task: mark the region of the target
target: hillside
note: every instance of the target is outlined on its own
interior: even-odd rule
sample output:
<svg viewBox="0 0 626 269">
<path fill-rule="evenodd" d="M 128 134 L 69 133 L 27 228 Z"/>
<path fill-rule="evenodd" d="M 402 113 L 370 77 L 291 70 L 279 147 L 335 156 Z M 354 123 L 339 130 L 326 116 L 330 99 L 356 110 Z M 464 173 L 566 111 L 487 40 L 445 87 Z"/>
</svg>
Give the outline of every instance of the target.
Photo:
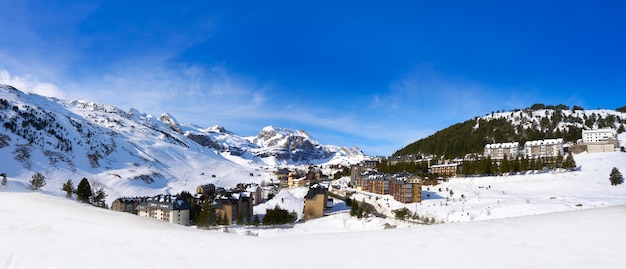
<svg viewBox="0 0 626 269">
<path fill-rule="evenodd" d="M 0 173 L 26 181 L 38 171 L 47 177 L 48 184 L 43 190 L 60 193 L 60 186 L 68 179 L 72 179 L 75 184 L 85 177 L 92 181 L 92 185 L 105 188 L 110 198 L 127 195 L 153 195 L 159 193 L 176 193 L 184 190 L 193 191 L 197 185 L 212 183 L 227 187 L 242 182 L 259 182 L 271 178 L 271 167 L 282 165 L 303 165 L 331 163 L 356 163 L 366 157 L 359 149 L 321 144 L 304 132 L 280 128 L 267 127 L 256 136 L 251 138 L 238 135 L 219 126 L 201 128 L 193 124 L 181 124 L 172 115 L 165 113 L 158 118 L 142 113 L 135 108 L 125 112 L 113 106 L 78 100 L 66 101 L 22 92 L 8 85 L 0 85 L 0 155 L 3 160 L 0 164 Z"/>
<path fill-rule="evenodd" d="M 450 158 L 461 157 L 469 153 L 482 153 L 483 149 L 486 144 L 518 141 L 523 145 L 525 141 L 555 138 L 564 138 L 564 142 L 575 142 L 581 138 L 583 129 L 605 128 L 609 127 L 617 129 L 619 134 L 623 132 L 626 124 L 626 114 L 621 108 L 620 111 L 604 109 L 585 110 L 576 106 L 572 109 L 564 105 L 552 106 L 547 106 L 536 104 L 530 108 L 505 112 L 494 112 L 485 116 L 476 118 L 452 125 L 429 136 L 414 142 L 395 152 L 393 156 L 416 154 L 431 154 Z"/>
</svg>

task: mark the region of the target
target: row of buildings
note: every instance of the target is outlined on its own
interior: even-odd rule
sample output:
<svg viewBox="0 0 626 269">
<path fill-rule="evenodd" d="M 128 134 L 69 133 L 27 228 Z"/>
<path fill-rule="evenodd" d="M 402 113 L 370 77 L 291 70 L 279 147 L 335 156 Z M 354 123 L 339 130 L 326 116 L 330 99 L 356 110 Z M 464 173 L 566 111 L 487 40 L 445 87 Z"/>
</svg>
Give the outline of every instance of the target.
<svg viewBox="0 0 626 269">
<path fill-rule="evenodd" d="M 488 144 L 484 146 L 483 157 L 488 157 L 494 160 L 503 160 L 505 157 L 510 160 L 519 157 L 524 157 L 533 159 L 550 157 L 563 156 L 564 152 L 564 143 L 562 138 L 557 139 L 550 139 L 527 141 L 524 143 L 524 147 L 520 149 L 519 142 L 499 143 Z"/>
<path fill-rule="evenodd" d="M 322 170 L 316 167 L 312 167 L 306 172 L 299 170 L 290 170 L 286 168 L 281 168 L 276 171 L 276 179 L 278 180 L 280 189 L 286 188 L 303 187 L 309 185 L 313 185 L 318 182 L 323 181 L 329 179 L 320 171 Z"/>
<path fill-rule="evenodd" d="M 228 220 L 228 224 L 231 225 L 238 219 L 250 219 L 253 214 L 253 207 L 263 201 L 262 194 L 262 188 L 255 184 L 239 184 L 234 188 L 228 189 L 217 187 L 213 184 L 206 184 L 197 187 L 196 192 L 193 198 L 193 203 L 200 205 L 206 202 L 213 203 L 217 215 L 224 217 Z M 169 195 L 158 195 L 151 197 L 125 197 L 114 200 L 110 208 L 115 211 L 132 213 L 140 216 L 153 218 L 172 223 L 186 226 L 191 224 L 190 217 L 192 205 L 180 197 Z M 310 187 L 305 199 L 303 216 L 303 220 L 307 220 L 322 217 L 333 204 L 332 199 L 328 199 L 328 192 L 327 188 L 320 184 L 316 184 Z"/>
<path fill-rule="evenodd" d="M 514 159 L 518 157 L 533 158 L 545 158 L 563 156 L 565 152 L 566 145 L 561 137 L 556 139 L 550 139 L 526 141 L 521 149 L 519 142 L 500 143 L 488 144 L 484 146 L 483 157 L 489 157 L 494 160 L 502 160 L 505 156 L 509 159 Z M 586 151 L 590 153 L 601 152 L 613 152 L 618 146 L 617 135 L 615 130 L 610 128 L 604 128 L 602 129 L 582 130 L 582 138 L 575 145 L 582 151 Z"/>
<path fill-rule="evenodd" d="M 176 224 L 185 225 L 190 225 L 190 215 L 191 205 L 186 201 L 178 197 L 170 195 L 157 195 L 152 197 L 127 197 L 119 198 L 113 201 L 111 206 L 111 210 L 130 213 L 145 217 L 149 217 Z"/>
<path fill-rule="evenodd" d="M 422 179 L 419 177 L 406 172 L 397 173 L 392 175 L 379 172 L 375 170 L 370 170 L 359 174 L 355 181 L 357 190 L 383 195 L 391 195 L 396 200 L 403 203 L 416 203 L 422 201 Z"/>
</svg>

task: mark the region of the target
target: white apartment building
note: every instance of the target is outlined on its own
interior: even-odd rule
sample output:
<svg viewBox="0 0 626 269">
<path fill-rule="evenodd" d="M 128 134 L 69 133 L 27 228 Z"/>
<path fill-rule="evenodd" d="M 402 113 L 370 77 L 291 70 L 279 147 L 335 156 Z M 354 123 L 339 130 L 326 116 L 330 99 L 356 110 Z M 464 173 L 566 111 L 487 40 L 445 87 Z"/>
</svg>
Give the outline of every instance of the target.
<svg viewBox="0 0 626 269">
<path fill-rule="evenodd" d="M 582 137 L 583 143 L 587 144 L 598 143 L 609 143 L 609 139 L 617 137 L 616 136 L 616 131 L 610 128 L 603 128 L 605 129 L 583 130 L 582 133 Z"/>
<path fill-rule="evenodd" d="M 484 157 L 491 157 L 491 159 L 498 160 L 504 159 L 506 155 L 509 160 L 514 159 L 519 155 L 519 142 L 510 142 L 508 143 L 499 143 L 489 144 L 485 145 L 484 150 Z"/>
<path fill-rule="evenodd" d="M 539 140 L 527 141 L 524 145 L 524 155 L 528 158 L 537 158 L 550 157 L 563 156 L 564 152 L 564 143 L 562 138 L 558 138 L 556 139 L 551 139 Z"/>
<path fill-rule="evenodd" d="M 190 212 L 191 206 L 183 200 L 176 197 L 172 197 L 171 195 L 158 195 L 140 204 L 136 209 L 138 216 L 149 217 L 172 223 L 189 226 L 190 224 Z"/>
</svg>

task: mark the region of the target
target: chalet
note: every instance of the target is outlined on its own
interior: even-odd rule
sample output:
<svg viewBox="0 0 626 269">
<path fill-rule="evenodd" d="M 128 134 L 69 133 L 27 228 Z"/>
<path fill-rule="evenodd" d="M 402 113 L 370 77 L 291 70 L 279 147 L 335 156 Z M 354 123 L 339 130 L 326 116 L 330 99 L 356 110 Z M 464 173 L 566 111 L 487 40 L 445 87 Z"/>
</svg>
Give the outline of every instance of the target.
<svg viewBox="0 0 626 269">
<path fill-rule="evenodd" d="M 316 184 L 310 188 L 305 197 L 305 201 L 303 219 L 304 221 L 316 218 L 323 217 L 325 209 L 328 205 L 328 190 L 320 185 Z"/>
<path fill-rule="evenodd" d="M 143 202 L 136 207 L 137 213 L 139 216 L 155 218 L 163 221 L 183 225 L 190 225 L 190 220 L 189 222 L 191 205 L 182 199 L 168 195 L 157 195 Z"/>
</svg>

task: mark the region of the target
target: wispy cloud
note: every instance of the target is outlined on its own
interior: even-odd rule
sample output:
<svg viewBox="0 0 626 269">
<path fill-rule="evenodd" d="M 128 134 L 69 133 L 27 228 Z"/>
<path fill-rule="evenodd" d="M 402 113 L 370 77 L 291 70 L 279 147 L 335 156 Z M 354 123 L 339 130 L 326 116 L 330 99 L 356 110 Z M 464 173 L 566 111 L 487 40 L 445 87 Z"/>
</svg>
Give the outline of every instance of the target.
<svg viewBox="0 0 626 269">
<path fill-rule="evenodd" d="M 49 97 L 65 98 L 66 94 L 62 91 L 55 85 L 51 83 L 47 82 L 41 82 L 37 80 L 37 79 L 30 75 L 20 76 L 12 76 L 8 71 L 3 69 L 4 70 L 0 70 L 0 83 L 10 85 L 24 91 L 41 95 Z"/>
</svg>

